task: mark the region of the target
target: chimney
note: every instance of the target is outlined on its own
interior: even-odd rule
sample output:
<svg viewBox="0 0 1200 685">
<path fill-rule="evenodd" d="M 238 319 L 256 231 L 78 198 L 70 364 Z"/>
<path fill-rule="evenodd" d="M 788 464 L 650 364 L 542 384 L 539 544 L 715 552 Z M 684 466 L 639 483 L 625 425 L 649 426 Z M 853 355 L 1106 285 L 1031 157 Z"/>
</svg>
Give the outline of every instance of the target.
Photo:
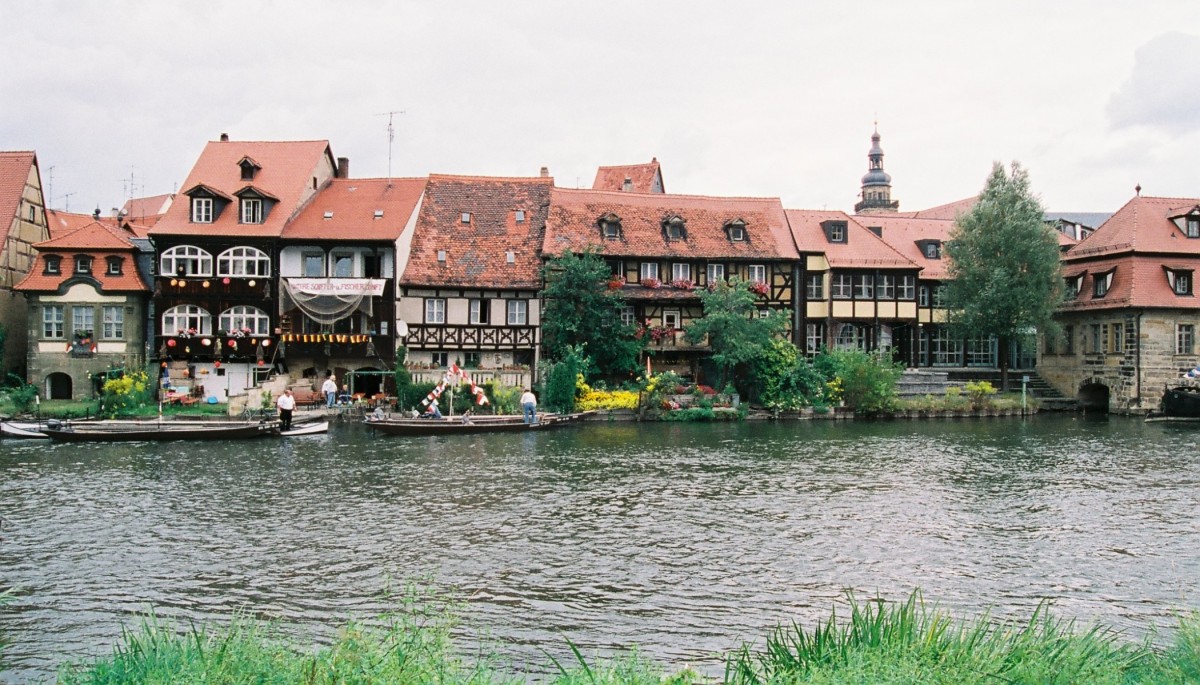
<svg viewBox="0 0 1200 685">
<path fill-rule="evenodd" d="M 100 218 L 101 212 L 100 208 L 97 206 L 93 213 L 93 218 L 94 220 L 98 220 Z"/>
<path fill-rule="evenodd" d="M 336 174 L 337 178 L 344 179 L 349 178 L 349 159 L 346 157 L 337 157 L 337 170 Z"/>
<path fill-rule="evenodd" d="M 542 166 L 540 169 L 540 177 L 545 178 L 549 177 L 549 170 L 547 166 Z"/>
<path fill-rule="evenodd" d="M 229 140 L 229 136 L 228 134 L 224 132 L 220 134 L 220 142 L 228 142 Z"/>
<path fill-rule="evenodd" d="M 632 177 L 626 176 L 623 183 L 622 187 L 622 191 L 629 192 L 633 191 L 633 186 Z"/>
</svg>

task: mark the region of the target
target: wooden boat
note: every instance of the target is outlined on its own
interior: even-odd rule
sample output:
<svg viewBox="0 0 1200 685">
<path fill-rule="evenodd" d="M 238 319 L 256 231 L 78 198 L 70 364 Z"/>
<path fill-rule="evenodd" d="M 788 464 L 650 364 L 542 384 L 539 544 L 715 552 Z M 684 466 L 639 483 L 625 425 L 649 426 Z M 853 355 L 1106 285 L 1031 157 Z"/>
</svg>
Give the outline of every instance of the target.
<svg viewBox="0 0 1200 685">
<path fill-rule="evenodd" d="M 6 438 L 31 439 L 45 439 L 49 437 L 40 431 L 42 424 L 31 422 L 11 422 L 5 421 L 0 423 L 0 435 Z"/>
<path fill-rule="evenodd" d="M 1200 387 L 1193 381 L 1177 383 L 1166 388 L 1160 404 L 1162 416 L 1171 417 L 1177 417 L 1200 418 Z"/>
<path fill-rule="evenodd" d="M 322 421 L 320 422 L 312 422 L 299 424 L 295 424 L 288 430 L 281 430 L 279 434 L 286 437 L 324 433 L 329 430 L 329 421 Z"/>
<path fill-rule="evenodd" d="M 202 440 L 244 439 L 279 434 L 279 420 L 249 421 L 169 421 L 98 421 L 82 423 L 60 422 L 49 422 L 40 431 L 53 440 L 79 442 Z"/>
<path fill-rule="evenodd" d="M 369 418 L 363 423 L 370 428 L 384 434 L 413 436 L 430 435 L 448 435 L 541 430 L 569 425 L 580 422 L 589 412 L 571 414 L 561 414 L 545 413 L 538 415 L 538 422 L 531 424 L 525 423 L 522 415 L 485 416 L 473 415 L 468 422 L 464 422 L 461 417 L 446 417 L 439 419 L 409 418 L 387 418 L 375 420 Z"/>
</svg>

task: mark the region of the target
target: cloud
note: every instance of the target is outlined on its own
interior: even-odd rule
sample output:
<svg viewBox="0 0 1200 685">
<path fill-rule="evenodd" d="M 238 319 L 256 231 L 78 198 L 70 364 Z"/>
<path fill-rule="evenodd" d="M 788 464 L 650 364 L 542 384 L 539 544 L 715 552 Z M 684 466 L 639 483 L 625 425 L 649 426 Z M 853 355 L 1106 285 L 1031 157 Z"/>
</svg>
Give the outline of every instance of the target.
<svg viewBox="0 0 1200 685">
<path fill-rule="evenodd" d="M 1143 126 L 1173 134 L 1180 134 L 1200 129 L 1200 90 L 1195 87 L 1200 81 L 1200 36 L 1172 32 L 1158 36 L 1136 50 L 1133 72 L 1130 77 L 1110 99 L 1106 109 L 1113 129 Z"/>
</svg>

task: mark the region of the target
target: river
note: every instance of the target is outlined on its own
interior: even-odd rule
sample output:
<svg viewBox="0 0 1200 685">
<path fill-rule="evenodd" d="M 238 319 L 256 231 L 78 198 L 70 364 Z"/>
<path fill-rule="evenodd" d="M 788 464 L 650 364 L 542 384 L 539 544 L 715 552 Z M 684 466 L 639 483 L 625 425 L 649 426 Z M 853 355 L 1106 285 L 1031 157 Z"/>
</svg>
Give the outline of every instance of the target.
<svg viewBox="0 0 1200 685">
<path fill-rule="evenodd" d="M 516 668 L 545 669 L 548 653 L 569 661 L 568 638 L 588 656 L 631 646 L 672 668 L 689 664 L 719 674 L 719 654 L 765 636 L 772 626 L 824 618 L 846 592 L 902 600 L 915 588 L 954 614 L 1026 617 L 1045 598 L 1060 616 L 1099 621 L 1134 635 L 1173 628 L 1177 611 L 1200 608 L 1200 458 L 1197 425 L 1146 424 L 1134 419 L 1044 415 L 1031 419 L 954 420 L 942 422 L 816 422 L 717 424 L 591 424 L 544 433 L 406 438 L 375 436 L 357 425 L 335 425 L 329 435 L 238 442 L 94 445 L 0 442 L 0 587 L 19 587 L 16 604 L 0 610 L 0 630 L 9 641 L 0 683 L 50 679 L 61 661 L 109 653 L 123 625 L 136 626 L 142 614 L 221 622 L 238 610 L 280 619 L 299 635 L 327 636 L 330 626 L 391 607 L 383 589 L 412 578 L 463 598 L 463 651 L 487 633 Z"/>
</svg>

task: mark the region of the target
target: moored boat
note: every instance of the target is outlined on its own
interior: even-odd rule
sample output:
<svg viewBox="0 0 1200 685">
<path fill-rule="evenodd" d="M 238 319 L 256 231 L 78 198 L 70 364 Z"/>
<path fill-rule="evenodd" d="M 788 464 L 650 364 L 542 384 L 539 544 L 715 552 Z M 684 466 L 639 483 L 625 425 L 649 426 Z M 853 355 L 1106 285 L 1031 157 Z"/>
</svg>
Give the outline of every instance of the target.
<svg viewBox="0 0 1200 685">
<path fill-rule="evenodd" d="M 395 418 L 369 419 L 363 423 L 370 428 L 384 434 L 416 436 L 425 435 L 447 435 L 542 430 L 574 424 L 582 420 L 588 413 L 567 414 L 540 413 L 536 423 L 525 423 L 522 415 L 484 416 L 472 415 L 466 422 L 460 417 L 448 417 L 432 419 L 422 418 Z"/>
<path fill-rule="evenodd" d="M 1180 383 L 1166 388 L 1161 401 L 1161 415 L 1172 417 L 1179 417 L 1200 418 L 1200 386 L 1190 384 Z"/>
<path fill-rule="evenodd" d="M 49 437 L 40 431 L 42 424 L 33 422 L 18 422 L 2 421 L 0 424 L 0 435 L 7 438 L 32 439 L 45 439 Z"/>
<path fill-rule="evenodd" d="M 48 422 L 40 431 L 53 440 L 75 442 L 157 441 L 245 439 L 279 434 L 279 420 L 260 421 L 95 421 L 82 423 L 60 422 Z"/>
<path fill-rule="evenodd" d="M 298 423 L 293 425 L 290 429 L 280 431 L 279 435 L 286 437 L 316 434 L 328 432 L 329 426 L 329 421 L 320 421 L 318 422 Z"/>
</svg>

